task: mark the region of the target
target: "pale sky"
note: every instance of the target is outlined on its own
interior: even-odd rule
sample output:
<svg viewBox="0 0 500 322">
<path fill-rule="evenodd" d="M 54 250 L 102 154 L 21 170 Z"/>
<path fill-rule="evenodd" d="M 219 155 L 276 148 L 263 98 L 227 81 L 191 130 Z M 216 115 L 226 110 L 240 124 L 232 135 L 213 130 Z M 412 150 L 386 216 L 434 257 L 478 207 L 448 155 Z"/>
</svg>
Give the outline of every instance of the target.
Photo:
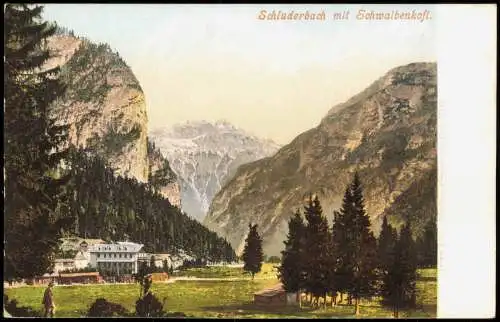
<svg viewBox="0 0 500 322">
<path fill-rule="evenodd" d="M 117 50 L 134 72 L 145 92 L 150 129 L 192 120 L 214 121 L 224 119 L 256 135 L 285 144 L 302 132 L 316 126 L 331 107 L 345 101 L 365 88 L 393 67 L 417 61 L 436 61 L 435 44 L 435 31 L 437 8 L 431 5 L 406 6 L 398 5 L 205 5 L 118 4 L 45 4 L 44 19 L 55 21 L 94 41 L 109 43 L 113 50 Z M 361 21 L 355 19 L 359 9 L 389 12 L 411 9 L 431 11 L 432 20 L 423 21 Z M 256 19 L 261 10 L 326 12 L 327 21 L 269 21 Z M 332 20 L 333 13 L 349 10 L 349 20 Z"/>
</svg>

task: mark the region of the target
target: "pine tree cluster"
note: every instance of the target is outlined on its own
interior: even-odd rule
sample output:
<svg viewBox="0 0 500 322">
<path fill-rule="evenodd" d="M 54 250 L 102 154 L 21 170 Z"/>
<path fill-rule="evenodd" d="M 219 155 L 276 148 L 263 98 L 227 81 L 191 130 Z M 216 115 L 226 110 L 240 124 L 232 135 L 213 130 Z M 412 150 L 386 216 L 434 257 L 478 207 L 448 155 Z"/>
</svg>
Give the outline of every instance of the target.
<svg viewBox="0 0 500 322">
<path fill-rule="evenodd" d="M 349 306 L 355 304 L 355 314 L 359 314 L 360 299 L 371 299 L 376 296 L 381 297 L 382 304 L 392 308 L 396 317 L 401 308 L 414 307 L 416 298 L 415 282 L 417 277 L 418 257 L 418 245 L 421 245 L 421 257 L 429 258 L 433 253 L 424 251 L 425 246 L 435 249 L 432 223 L 427 230 L 427 239 L 425 236 L 417 243 L 413 240 L 409 223 L 402 228 L 400 234 L 384 219 L 378 241 L 370 229 L 370 219 L 365 210 L 362 188 L 359 175 L 355 173 L 352 183 L 346 188 L 341 208 L 334 212 L 333 227 L 329 227 L 318 197 L 310 196 L 304 211 L 304 219 L 298 209 L 289 221 L 289 230 L 278 271 L 278 275 L 287 292 L 305 292 L 313 305 L 317 304 L 322 297 L 325 307 L 327 294 L 332 298 L 332 306 L 342 302 L 346 293 Z M 340 302 L 336 301 L 340 294 Z"/>
</svg>

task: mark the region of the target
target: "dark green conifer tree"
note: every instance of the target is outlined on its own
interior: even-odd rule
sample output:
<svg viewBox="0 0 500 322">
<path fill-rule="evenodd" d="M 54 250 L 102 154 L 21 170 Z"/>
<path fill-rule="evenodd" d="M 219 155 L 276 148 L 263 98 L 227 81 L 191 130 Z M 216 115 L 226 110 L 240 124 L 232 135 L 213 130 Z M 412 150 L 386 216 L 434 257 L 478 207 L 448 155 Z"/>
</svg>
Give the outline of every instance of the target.
<svg viewBox="0 0 500 322">
<path fill-rule="evenodd" d="M 304 272 L 303 267 L 304 261 L 303 257 L 304 253 L 304 238 L 305 226 L 299 210 L 290 219 L 288 225 L 289 229 L 288 232 L 287 239 L 284 243 L 286 248 L 282 251 L 281 264 L 278 270 L 278 276 L 287 292 L 299 292 L 299 296 L 301 290 L 304 286 Z"/>
<path fill-rule="evenodd" d="M 372 231 L 370 229 L 370 220 L 364 209 L 364 204 L 362 188 L 359 175 L 355 173 L 353 180 L 346 190 L 341 210 L 337 217 L 342 231 L 337 239 L 338 240 L 338 267 L 336 273 L 339 290 L 346 290 L 350 299 L 354 299 L 355 303 L 355 314 L 359 316 L 360 299 L 373 296 L 376 292 L 376 287 L 377 277 L 376 273 L 377 263 L 377 243 Z"/>
<path fill-rule="evenodd" d="M 416 284 L 417 272 L 415 243 L 413 240 L 411 232 L 410 224 L 406 224 L 401 230 L 399 238 L 396 243 L 395 248 L 393 262 L 383 279 L 382 292 L 382 304 L 392 308 L 395 317 L 399 317 L 399 311 L 403 308 L 413 308 L 416 303 Z"/>
<path fill-rule="evenodd" d="M 353 279 L 349 291 L 355 301 L 355 314 L 359 315 L 360 299 L 370 297 L 374 295 L 376 291 L 376 285 L 377 277 L 376 273 L 377 261 L 377 247 L 376 240 L 370 228 L 370 219 L 364 208 L 364 202 L 362 188 L 358 173 L 356 172 L 351 186 L 351 190 L 353 203 L 353 216 L 350 222 L 351 226 L 352 238 L 354 245 L 352 273 Z"/>
<path fill-rule="evenodd" d="M 418 238 L 416 243 L 418 260 L 418 266 L 424 268 L 437 267 L 437 227 L 435 218 L 431 218 L 425 227 L 422 235 Z"/>
<path fill-rule="evenodd" d="M 392 265 L 394 256 L 395 244 L 397 240 L 397 233 L 395 229 L 388 223 L 386 215 L 384 216 L 382 225 L 381 230 L 378 241 L 378 249 L 379 271 L 382 277 L 386 274 L 390 266 Z"/>
<path fill-rule="evenodd" d="M 8 279 L 16 277 L 28 278 L 43 274 L 51 269 L 54 257 L 63 228 L 69 228 L 70 223 L 65 217 L 61 217 L 61 195 L 62 189 L 69 179 L 69 176 L 60 176 L 57 170 L 66 153 L 62 148 L 67 136 L 66 127 L 57 125 L 51 114 L 51 104 L 66 90 L 57 77 L 59 68 L 43 70 L 43 66 L 50 55 L 44 41 L 54 34 L 56 28 L 41 20 L 42 6 L 25 4 L 6 4 L 4 10 L 4 143 L 5 213 L 4 220 L 5 256 L 4 277 Z"/>
<path fill-rule="evenodd" d="M 353 209 L 353 200 L 350 185 L 348 185 L 345 191 L 340 211 L 334 213 L 334 223 L 332 227 L 333 247 L 335 250 L 334 256 L 335 264 L 335 271 L 330 289 L 334 289 L 340 293 L 340 304 L 343 300 L 344 294 L 348 292 L 353 279 L 352 272 L 353 259 L 352 255 L 354 250 L 352 238 L 352 225 L 349 224 L 348 219 L 352 217 Z"/>
<path fill-rule="evenodd" d="M 149 267 L 149 271 L 152 273 L 157 271 L 156 263 L 156 259 L 154 255 L 152 257 L 151 255 Z"/>
<path fill-rule="evenodd" d="M 329 287 L 329 292 L 332 299 L 332 306 L 337 305 L 337 295 L 343 291 L 345 292 L 347 289 L 345 277 L 341 272 L 341 267 L 342 261 L 343 251 L 341 247 L 344 237 L 345 232 L 343 228 L 343 223 L 341 219 L 341 213 L 337 211 L 334 211 L 333 225 L 331 231 L 331 240 L 330 263 L 330 269 L 328 281 Z"/>
<path fill-rule="evenodd" d="M 249 272 L 252 276 L 252 280 L 256 273 L 260 272 L 262 265 L 263 260 L 262 239 L 259 235 L 257 230 L 258 224 L 249 224 L 249 232 L 245 241 L 245 244 L 242 256 L 244 263 L 244 271 Z"/>
<path fill-rule="evenodd" d="M 305 232 L 305 246 L 306 252 L 303 260 L 304 268 L 304 287 L 317 301 L 319 296 L 325 298 L 324 302 L 326 306 L 326 295 L 330 288 L 329 282 L 331 267 L 330 268 L 331 258 L 331 235 L 327 220 L 323 214 L 321 205 L 317 196 L 313 199 L 311 195 L 305 210 L 306 225 Z"/>
</svg>

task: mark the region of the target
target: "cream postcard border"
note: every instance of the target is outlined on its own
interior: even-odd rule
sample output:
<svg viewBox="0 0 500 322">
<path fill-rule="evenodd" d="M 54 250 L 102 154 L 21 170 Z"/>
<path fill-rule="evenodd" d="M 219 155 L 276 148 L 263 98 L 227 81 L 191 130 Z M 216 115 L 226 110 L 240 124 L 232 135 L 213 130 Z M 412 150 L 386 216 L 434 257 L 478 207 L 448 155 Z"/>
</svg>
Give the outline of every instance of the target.
<svg viewBox="0 0 500 322">
<path fill-rule="evenodd" d="M 436 5 L 438 68 L 438 255 L 438 318 L 490 318 L 495 316 L 495 283 L 496 227 L 495 222 L 496 106 L 496 5 L 479 4 L 475 5 Z"/>
</svg>

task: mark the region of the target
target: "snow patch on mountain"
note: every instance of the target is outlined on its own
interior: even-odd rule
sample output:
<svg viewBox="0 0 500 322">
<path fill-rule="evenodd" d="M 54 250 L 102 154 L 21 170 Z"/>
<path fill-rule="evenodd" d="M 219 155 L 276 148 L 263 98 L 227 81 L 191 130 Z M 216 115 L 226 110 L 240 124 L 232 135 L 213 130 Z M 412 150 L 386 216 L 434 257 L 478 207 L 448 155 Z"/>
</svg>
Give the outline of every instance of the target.
<svg viewBox="0 0 500 322">
<path fill-rule="evenodd" d="M 276 153 L 280 146 L 271 140 L 259 138 L 237 127 L 225 120 L 221 120 L 214 123 L 203 121 L 190 121 L 169 127 L 152 129 L 150 133 L 150 137 L 168 160 L 173 170 L 178 176 L 181 187 L 182 210 L 197 220 L 202 221 L 208 210 L 214 196 L 234 174 L 240 165 L 270 156 Z"/>
</svg>

